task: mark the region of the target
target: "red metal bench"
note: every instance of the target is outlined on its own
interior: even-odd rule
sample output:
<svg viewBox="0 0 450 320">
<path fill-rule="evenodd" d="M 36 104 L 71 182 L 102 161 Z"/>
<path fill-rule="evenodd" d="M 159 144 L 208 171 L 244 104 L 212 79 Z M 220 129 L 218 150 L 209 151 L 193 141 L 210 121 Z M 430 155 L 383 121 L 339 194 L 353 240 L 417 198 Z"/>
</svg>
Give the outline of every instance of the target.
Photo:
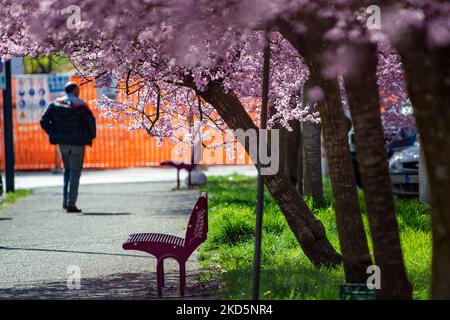
<svg viewBox="0 0 450 320">
<path fill-rule="evenodd" d="M 179 283 L 180 291 L 180 295 L 184 297 L 185 283 L 185 263 L 197 247 L 207 239 L 208 226 L 207 193 L 203 192 L 197 201 L 192 211 L 184 239 L 176 236 L 156 233 L 140 233 L 130 235 L 128 239 L 123 245 L 123 249 L 128 250 L 136 250 L 143 251 L 155 256 L 157 259 L 157 286 L 158 296 L 161 297 L 164 284 L 164 259 L 169 258 L 173 258 L 178 261 L 179 265 L 180 278 Z"/>
<path fill-rule="evenodd" d="M 191 172 L 196 168 L 197 164 L 196 164 L 176 163 L 172 161 L 164 161 L 159 164 L 163 166 L 168 166 L 175 167 L 177 170 L 177 190 L 179 190 L 180 186 L 180 169 L 184 169 L 188 171 L 188 187 L 191 187 Z"/>
</svg>

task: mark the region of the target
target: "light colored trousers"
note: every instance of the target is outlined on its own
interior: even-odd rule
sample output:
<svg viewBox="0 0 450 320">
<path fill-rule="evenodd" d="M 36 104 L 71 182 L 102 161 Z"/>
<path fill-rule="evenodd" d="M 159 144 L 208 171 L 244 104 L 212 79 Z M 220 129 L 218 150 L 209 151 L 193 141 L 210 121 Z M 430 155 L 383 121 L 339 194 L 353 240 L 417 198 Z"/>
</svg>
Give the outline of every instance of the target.
<svg viewBox="0 0 450 320">
<path fill-rule="evenodd" d="M 77 200 L 78 194 L 79 182 L 83 166 L 85 151 L 85 146 L 75 145 L 64 145 L 60 144 L 59 147 L 64 166 L 64 176 L 63 199 L 64 203 L 71 205 L 75 205 Z"/>
</svg>

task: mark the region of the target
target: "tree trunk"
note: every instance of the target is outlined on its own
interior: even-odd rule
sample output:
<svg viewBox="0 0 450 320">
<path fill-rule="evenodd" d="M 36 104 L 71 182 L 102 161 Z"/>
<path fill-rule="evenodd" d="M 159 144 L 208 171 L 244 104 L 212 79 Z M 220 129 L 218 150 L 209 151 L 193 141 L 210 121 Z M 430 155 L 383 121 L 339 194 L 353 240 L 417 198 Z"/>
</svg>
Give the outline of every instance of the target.
<svg viewBox="0 0 450 320">
<path fill-rule="evenodd" d="M 308 29 L 312 30 L 303 36 L 294 32 L 290 24 L 279 21 L 278 26 L 282 34 L 304 58 L 310 69 L 311 77 L 310 76 L 311 86 L 320 86 L 324 91 L 325 95 L 324 99 L 318 103 L 329 168 L 333 195 L 333 205 L 335 210 L 337 227 L 344 266 L 346 281 L 350 283 L 365 283 L 367 279 L 367 267 L 372 263 L 361 215 L 355 180 L 348 143 L 348 128 L 342 107 L 337 79 L 332 81 L 326 80 L 321 77 L 321 60 L 324 46 L 321 42 L 323 34 L 314 19 Z"/>
<path fill-rule="evenodd" d="M 289 181 L 285 174 L 279 171 L 277 174 L 264 176 L 264 180 L 267 187 L 273 198 L 279 206 L 287 221 L 290 228 L 295 235 L 301 246 L 305 254 L 316 267 L 327 266 L 333 267 L 341 263 L 341 257 L 332 246 L 326 236 L 324 227 L 320 221 L 316 219 L 300 195 Z M 239 100 L 232 92 L 225 93 L 223 86 L 217 82 L 211 82 L 206 91 L 201 93 L 202 97 L 213 106 L 227 124 L 230 129 L 238 129 L 247 130 L 249 129 L 258 130 Z M 244 141 L 240 142 L 248 152 L 248 145 Z M 257 159 L 252 159 L 255 163 Z"/>
<path fill-rule="evenodd" d="M 357 48 L 362 57 L 366 57 L 358 69 L 364 72 L 344 80 L 355 131 L 355 137 L 369 222 L 374 249 L 375 262 L 381 269 L 381 289 L 377 291 L 377 297 L 381 299 L 411 299 L 412 289 L 407 277 L 404 264 L 392 192 L 392 187 L 389 173 L 387 153 L 385 147 L 384 132 L 382 127 L 376 73 L 377 61 L 376 46 L 371 44 L 361 44 Z"/>
<path fill-rule="evenodd" d="M 299 148 L 297 162 L 297 184 L 296 188 L 299 193 L 299 194 L 303 195 L 304 191 L 304 185 L 303 164 L 304 155 L 303 148 L 303 134 L 301 128 L 301 124 L 300 127 L 300 133 Z"/>
<path fill-rule="evenodd" d="M 411 33 L 410 38 L 404 38 L 404 42 L 398 45 L 397 49 L 400 53 L 405 70 L 407 85 L 414 109 L 417 124 L 425 156 L 430 186 L 430 196 L 432 212 L 433 249 L 432 264 L 432 299 L 450 299 L 450 279 L 449 275 L 450 265 L 450 46 L 432 49 L 427 47 L 425 32 L 416 31 Z"/>
<path fill-rule="evenodd" d="M 301 131 L 301 122 L 295 121 L 289 125 L 291 125 L 293 131 L 289 131 L 278 123 L 274 125 L 274 129 L 279 129 L 280 137 L 280 170 L 284 171 L 290 181 L 300 194 L 303 194 L 303 175 L 298 172 L 302 167 L 302 163 L 298 162 L 301 157 L 301 138 L 302 140 Z M 295 97 L 292 96 L 291 103 L 295 105 Z M 274 113 L 276 108 L 271 108 L 271 117 Z"/>
<path fill-rule="evenodd" d="M 321 155 L 321 127 L 320 123 L 314 123 L 302 122 L 302 143 L 303 187 L 303 192 L 304 196 L 311 196 L 316 204 L 320 206 L 324 205 Z M 301 94 L 304 105 L 308 105 L 313 109 L 313 105 L 306 100 L 308 100 L 305 96 L 304 89 L 302 89 L 302 94 Z"/>
<path fill-rule="evenodd" d="M 300 122 L 296 122 L 291 125 L 294 130 L 290 132 L 285 129 L 287 137 L 286 156 L 286 173 L 289 179 L 293 185 L 298 190 L 300 189 L 299 186 L 303 182 L 298 180 L 298 173 L 299 165 L 298 161 L 300 149 L 301 139 L 301 126 Z"/>
<path fill-rule="evenodd" d="M 430 201 L 429 182 L 427 169 L 424 152 L 423 143 L 421 142 L 420 152 L 419 159 L 419 200 L 423 203 L 428 207 L 430 208 Z"/>
<path fill-rule="evenodd" d="M 320 206 L 324 204 L 322 175 L 321 156 L 321 127 L 320 123 L 309 123 L 305 122 L 302 124 L 303 142 L 303 157 L 304 161 L 303 165 L 304 185 L 304 196 L 311 196 L 315 202 Z"/>
<path fill-rule="evenodd" d="M 287 157 L 288 139 L 288 135 L 287 137 L 288 132 L 280 123 L 276 122 L 273 127 L 273 129 L 275 129 L 279 130 L 279 148 L 278 152 L 279 156 L 279 170 L 286 173 L 287 171 Z M 271 118 L 276 112 L 275 106 L 272 104 L 270 104 L 269 112 Z"/>
<path fill-rule="evenodd" d="M 333 201 L 336 217 L 336 221 L 347 283 L 365 283 L 367 279 L 367 267 L 372 264 L 366 236 L 362 220 L 357 190 L 348 143 L 348 124 L 342 108 L 337 80 L 325 80 L 319 76 L 321 68 L 311 67 L 311 83 L 320 84 L 325 94 L 324 100 L 318 103 L 324 139 L 324 145 L 327 156 L 332 188 Z"/>
</svg>

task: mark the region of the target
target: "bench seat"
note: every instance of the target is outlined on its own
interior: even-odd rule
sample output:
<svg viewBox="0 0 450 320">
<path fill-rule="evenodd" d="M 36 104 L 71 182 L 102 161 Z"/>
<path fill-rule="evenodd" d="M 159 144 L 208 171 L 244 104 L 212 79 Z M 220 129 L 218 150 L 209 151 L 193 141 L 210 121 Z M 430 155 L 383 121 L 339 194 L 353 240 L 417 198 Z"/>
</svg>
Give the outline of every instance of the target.
<svg viewBox="0 0 450 320">
<path fill-rule="evenodd" d="M 141 244 L 145 244 L 156 243 L 172 245 L 180 247 L 184 247 L 185 239 L 183 238 L 171 235 L 156 233 L 138 233 L 134 234 L 131 234 L 127 240 L 124 244 L 131 244 L 137 246 Z"/>
</svg>

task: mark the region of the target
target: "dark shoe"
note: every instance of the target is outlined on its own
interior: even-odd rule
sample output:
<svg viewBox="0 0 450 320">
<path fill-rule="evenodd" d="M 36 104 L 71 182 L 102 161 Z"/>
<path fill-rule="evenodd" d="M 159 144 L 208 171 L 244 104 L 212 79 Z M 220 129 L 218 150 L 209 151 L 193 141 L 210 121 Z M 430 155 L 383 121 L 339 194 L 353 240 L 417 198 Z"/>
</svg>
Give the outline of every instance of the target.
<svg viewBox="0 0 450 320">
<path fill-rule="evenodd" d="M 64 202 L 62 206 L 65 211 L 67 208 L 67 203 Z"/>
<path fill-rule="evenodd" d="M 82 210 L 77 208 L 75 205 L 67 205 L 67 209 L 66 207 L 67 213 L 78 213 L 82 212 Z"/>
</svg>

